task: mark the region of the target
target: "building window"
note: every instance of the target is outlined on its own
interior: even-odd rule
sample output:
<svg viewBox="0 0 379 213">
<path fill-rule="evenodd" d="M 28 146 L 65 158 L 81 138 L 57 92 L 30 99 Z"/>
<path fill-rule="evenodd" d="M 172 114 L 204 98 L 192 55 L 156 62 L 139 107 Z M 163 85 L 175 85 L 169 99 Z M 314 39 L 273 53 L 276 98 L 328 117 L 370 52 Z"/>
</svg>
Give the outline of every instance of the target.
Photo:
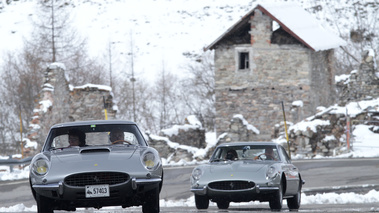
<svg viewBox="0 0 379 213">
<path fill-rule="evenodd" d="M 247 52 L 240 52 L 239 55 L 239 69 L 249 69 L 249 53 Z"/>
</svg>

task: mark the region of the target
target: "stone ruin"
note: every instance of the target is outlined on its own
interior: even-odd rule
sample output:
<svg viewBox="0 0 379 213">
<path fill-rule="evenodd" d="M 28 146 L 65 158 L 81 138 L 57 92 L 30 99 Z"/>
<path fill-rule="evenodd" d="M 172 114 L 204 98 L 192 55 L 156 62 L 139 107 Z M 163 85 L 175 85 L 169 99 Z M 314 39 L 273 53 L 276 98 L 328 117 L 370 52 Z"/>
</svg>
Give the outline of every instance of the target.
<svg viewBox="0 0 379 213">
<path fill-rule="evenodd" d="M 41 147 L 48 132 L 50 127 L 57 123 L 82 120 L 103 120 L 105 116 L 104 113 L 104 105 L 105 105 L 109 119 L 114 119 L 117 111 L 116 107 L 113 103 L 113 97 L 112 90 L 109 86 L 88 84 L 76 87 L 70 85 L 65 73 L 65 66 L 60 63 L 53 63 L 45 70 L 44 77 L 44 83 L 41 92 L 36 100 L 36 104 L 26 137 L 31 141 L 35 141 Z"/>
</svg>

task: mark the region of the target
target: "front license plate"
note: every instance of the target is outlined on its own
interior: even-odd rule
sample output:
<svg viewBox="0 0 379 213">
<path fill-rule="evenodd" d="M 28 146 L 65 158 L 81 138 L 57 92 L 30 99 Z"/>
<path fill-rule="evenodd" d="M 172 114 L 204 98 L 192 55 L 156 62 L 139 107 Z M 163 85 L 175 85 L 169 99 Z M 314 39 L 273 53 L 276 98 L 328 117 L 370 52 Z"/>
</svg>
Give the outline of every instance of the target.
<svg viewBox="0 0 379 213">
<path fill-rule="evenodd" d="M 109 185 L 88 185 L 86 186 L 85 187 L 85 192 L 86 198 L 101 197 L 108 197 L 110 196 L 109 191 Z"/>
</svg>

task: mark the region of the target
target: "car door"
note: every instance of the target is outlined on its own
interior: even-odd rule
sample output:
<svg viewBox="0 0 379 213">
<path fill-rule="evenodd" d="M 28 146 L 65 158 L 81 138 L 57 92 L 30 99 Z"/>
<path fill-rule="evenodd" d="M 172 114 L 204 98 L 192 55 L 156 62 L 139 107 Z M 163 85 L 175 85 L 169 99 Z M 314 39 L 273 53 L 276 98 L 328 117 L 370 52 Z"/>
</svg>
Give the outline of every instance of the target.
<svg viewBox="0 0 379 213">
<path fill-rule="evenodd" d="M 299 185 L 300 180 L 298 168 L 292 164 L 284 148 L 280 146 L 280 153 L 284 163 L 282 167 L 283 170 L 286 178 L 287 184 L 287 186 L 286 191 L 284 195 L 293 195 L 297 193 L 298 189 L 300 184 Z"/>
</svg>

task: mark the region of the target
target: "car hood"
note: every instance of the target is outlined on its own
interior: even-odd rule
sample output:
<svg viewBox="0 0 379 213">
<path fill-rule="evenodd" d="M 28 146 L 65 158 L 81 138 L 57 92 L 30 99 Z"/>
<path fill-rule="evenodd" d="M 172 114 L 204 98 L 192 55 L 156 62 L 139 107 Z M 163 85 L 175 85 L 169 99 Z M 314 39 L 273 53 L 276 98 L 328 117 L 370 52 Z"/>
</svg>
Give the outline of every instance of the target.
<svg viewBox="0 0 379 213">
<path fill-rule="evenodd" d="M 212 173 L 234 172 L 256 172 L 263 171 L 265 172 L 267 167 L 272 164 L 262 163 L 258 163 L 250 161 L 229 161 L 227 162 L 223 162 L 213 163 L 209 165 L 209 172 Z"/>
<path fill-rule="evenodd" d="M 103 170 L 112 171 L 126 171 L 126 167 L 130 167 L 130 165 L 139 165 L 135 162 L 140 162 L 140 153 L 139 148 L 135 146 L 131 147 L 125 147 L 105 147 L 89 148 L 85 147 L 81 148 L 69 148 L 61 150 L 56 150 L 52 152 L 50 156 L 51 168 L 50 173 L 54 172 L 55 173 L 74 173 L 90 171 L 105 171 Z M 124 162 L 122 164 L 119 162 Z"/>
</svg>

